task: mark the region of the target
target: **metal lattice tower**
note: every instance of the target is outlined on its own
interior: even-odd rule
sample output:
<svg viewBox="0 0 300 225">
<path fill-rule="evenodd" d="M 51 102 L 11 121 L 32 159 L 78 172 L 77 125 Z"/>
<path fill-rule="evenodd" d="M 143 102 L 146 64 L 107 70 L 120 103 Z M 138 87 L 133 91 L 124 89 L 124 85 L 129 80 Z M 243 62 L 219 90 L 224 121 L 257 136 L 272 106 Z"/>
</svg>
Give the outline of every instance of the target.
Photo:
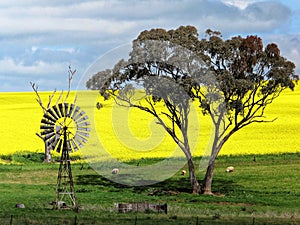
<svg viewBox="0 0 300 225">
<path fill-rule="evenodd" d="M 75 193 L 73 178 L 71 167 L 71 162 L 69 152 L 70 150 L 68 146 L 67 137 L 67 127 L 63 127 L 63 136 L 64 140 L 63 145 L 62 152 L 60 160 L 60 164 L 58 173 L 56 191 L 56 204 L 55 206 L 57 209 L 63 206 L 61 203 L 65 201 L 67 206 L 67 200 L 71 200 L 71 205 L 73 208 L 77 208 Z"/>
<path fill-rule="evenodd" d="M 46 111 L 41 122 L 41 134 L 46 142 L 51 146 L 52 150 L 55 150 L 59 153 L 61 153 L 60 162 L 57 179 L 55 207 L 56 209 L 65 208 L 72 208 L 77 209 L 78 207 L 76 202 L 75 191 L 71 166 L 71 161 L 69 153 L 79 150 L 87 140 L 90 131 L 88 118 L 84 111 L 72 104 L 64 103 L 56 105 Z"/>
</svg>

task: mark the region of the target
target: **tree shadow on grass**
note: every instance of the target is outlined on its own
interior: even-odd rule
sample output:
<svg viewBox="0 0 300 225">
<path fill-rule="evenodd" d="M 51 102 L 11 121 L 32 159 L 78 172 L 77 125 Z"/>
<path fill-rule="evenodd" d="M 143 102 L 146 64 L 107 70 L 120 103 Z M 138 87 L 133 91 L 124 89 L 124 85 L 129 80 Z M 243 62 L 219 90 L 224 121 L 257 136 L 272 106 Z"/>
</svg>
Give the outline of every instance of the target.
<svg viewBox="0 0 300 225">
<path fill-rule="evenodd" d="M 136 183 L 140 186 L 131 186 L 125 185 L 119 182 L 114 182 L 113 179 L 109 179 L 100 175 L 78 175 L 75 179 L 76 185 L 88 185 L 101 186 L 119 188 L 125 188 L 129 189 L 130 188 L 137 192 L 137 191 L 141 191 L 141 192 L 150 188 L 160 188 L 164 190 L 171 190 L 181 192 L 189 192 L 190 186 L 188 179 L 183 178 L 181 179 L 169 179 L 162 182 L 157 183 L 150 185 L 144 185 L 146 184 L 154 182 L 155 181 L 147 180 L 141 180 Z M 119 181 L 123 181 L 127 180 L 127 181 L 134 178 L 127 174 L 123 174 L 121 175 L 117 175 Z"/>
<path fill-rule="evenodd" d="M 107 188 L 111 187 L 118 191 L 117 189 L 131 189 L 135 193 L 144 193 L 146 192 L 153 195 L 171 195 L 181 193 L 192 193 L 192 188 L 188 177 L 173 177 L 164 181 L 145 186 L 142 184 L 147 184 L 152 181 L 146 180 L 141 180 L 139 184 L 141 186 L 128 186 L 118 182 L 115 182 L 112 180 L 97 174 L 91 175 L 78 175 L 75 179 L 76 185 L 86 186 L 90 185 L 102 187 L 107 187 Z M 215 178 L 213 182 L 213 192 L 227 195 L 226 194 L 233 191 L 238 188 L 238 190 L 242 188 L 231 180 L 227 180 L 223 179 Z M 118 174 L 118 180 L 125 180 L 132 179 L 129 174 Z"/>
</svg>

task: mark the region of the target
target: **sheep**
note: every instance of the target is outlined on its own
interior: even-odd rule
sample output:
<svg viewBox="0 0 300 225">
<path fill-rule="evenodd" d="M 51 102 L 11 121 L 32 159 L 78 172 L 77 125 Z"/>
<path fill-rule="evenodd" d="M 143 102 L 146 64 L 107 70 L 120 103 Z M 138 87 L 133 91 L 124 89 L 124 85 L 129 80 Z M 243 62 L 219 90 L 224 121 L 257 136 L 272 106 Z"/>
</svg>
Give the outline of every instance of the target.
<svg viewBox="0 0 300 225">
<path fill-rule="evenodd" d="M 233 172 L 234 171 L 234 167 L 232 166 L 230 166 L 226 168 L 226 172 Z"/>
<path fill-rule="evenodd" d="M 119 169 L 118 168 L 114 168 L 112 171 L 112 174 L 118 174 L 119 173 Z"/>
<path fill-rule="evenodd" d="M 186 174 L 186 170 L 182 170 L 181 173 L 182 176 L 185 176 Z"/>
</svg>

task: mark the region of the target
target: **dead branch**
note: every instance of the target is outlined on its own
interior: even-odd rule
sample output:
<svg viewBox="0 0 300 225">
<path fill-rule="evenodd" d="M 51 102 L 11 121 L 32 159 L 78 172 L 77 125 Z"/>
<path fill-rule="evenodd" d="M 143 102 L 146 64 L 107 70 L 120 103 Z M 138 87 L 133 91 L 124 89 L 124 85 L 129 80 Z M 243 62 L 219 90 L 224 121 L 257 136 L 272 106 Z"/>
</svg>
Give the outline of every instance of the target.
<svg viewBox="0 0 300 225">
<path fill-rule="evenodd" d="M 30 83 L 32 88 L 36 94 L 37 97 L 36 100 L 39 104 L 45 113 L 47 110 L 48 109 L 44 107 L 42 100 L 38 92 L 38 87 L 35 83 L 31 82 Z"/>
<path fill-rule="evenodd" d="M 64 91 L 62 90 L 55 104 L 56 106 L 58 104 L 61 99 L 63 95 Z"/>
<path fill-rule="evenodd" d="M 69 96 L 71 88 L 72 81 L 74 76 L 76 72 L 76 68 L 75 70 L 72 70 L 71 66 L 69 64 L 68 75 L 68 91 L 66 97 L 64 101 L 66 102 Z"/>
<path fill-rule="evenodd" d="M 52 93 L 51 97 L 50 95 L 49 98 L 47 106 L 47 110 L 51 107 L 51 103 L 54 96 L 55 96 L 56 90 L 56 88 Z"/>
<path fill-rule="evenodd" d="M 40 133 L 36 133 L 36 135 L 44 141 L 44 138 L 42 137 Z"/>
</svg>

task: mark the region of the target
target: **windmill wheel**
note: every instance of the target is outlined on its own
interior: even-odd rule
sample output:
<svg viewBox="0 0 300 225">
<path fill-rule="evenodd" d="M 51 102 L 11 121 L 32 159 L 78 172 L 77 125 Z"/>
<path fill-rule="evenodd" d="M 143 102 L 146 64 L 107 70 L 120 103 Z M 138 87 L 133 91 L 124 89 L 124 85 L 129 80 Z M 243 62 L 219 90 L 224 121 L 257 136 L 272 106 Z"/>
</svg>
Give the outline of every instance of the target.
<svg viewBox="0 0 300 225">
<path fill-rule="evenodd" d="M 78 107 L 73 104 L 65 103 L 60 103 L 47 110 L 43 117 L 41 121 L 40 130 L 41 128 L 41 134 L 45 141 L 48 146 L 51 146 L 51 149 L 61 153 L 64 145 L 65 140 L 67 145 L 69 152 L 73 152 L 78 150 L 83 147 L 89 137 L 90 127 L 90 123 L 87 116 L 85 112 Z"/>
</svg>

